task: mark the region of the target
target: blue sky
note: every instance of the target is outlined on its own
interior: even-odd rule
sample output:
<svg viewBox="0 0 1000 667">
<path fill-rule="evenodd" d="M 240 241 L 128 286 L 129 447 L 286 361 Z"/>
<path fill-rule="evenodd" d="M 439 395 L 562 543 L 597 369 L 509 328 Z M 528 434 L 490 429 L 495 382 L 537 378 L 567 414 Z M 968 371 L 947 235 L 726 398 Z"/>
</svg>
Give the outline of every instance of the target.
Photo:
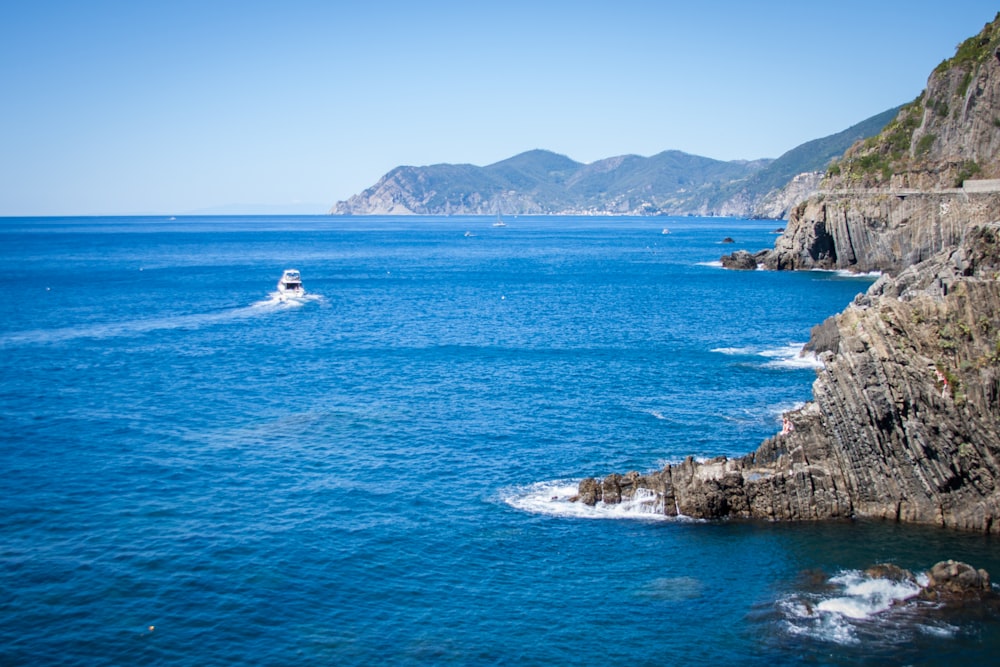
<svg viewBox="0 0 1000 667">
<path fill-rule="evenodd" d="M 485 165 L 538 147 L 584 162 L 630 153 L 648 156 L 670 148 L 723 160 L 774 157 L 806 141 L 826 136 L 919 95 L 932 68 L 995 16 L 999 6 L 982 0 L 943 3 L 909 0 L 748 2 L 744 0 L 563 2 L 541 0 L 347 3 L 303 1 L 35 1 L 3 3 L 0 12 L 0 216 L 45 215 L 181 214 L 214 209 L 317 213 L 371 185 L 394 166 L 447 162 Z"/>
</svg>

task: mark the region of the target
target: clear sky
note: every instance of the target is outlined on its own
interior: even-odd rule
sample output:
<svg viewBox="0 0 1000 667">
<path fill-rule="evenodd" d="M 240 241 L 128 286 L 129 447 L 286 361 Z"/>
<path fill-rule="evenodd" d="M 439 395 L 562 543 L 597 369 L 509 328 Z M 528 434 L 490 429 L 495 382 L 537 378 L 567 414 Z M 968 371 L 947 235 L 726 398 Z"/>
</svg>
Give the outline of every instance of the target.
<svg viewBox="0 0 1000 667">
<path fill-rule="evenodd" d="M 447 162 L 486 165 L 534 148 L 548 149 L 585 163 L 621 154 L 652 155 L 671 148 L 723 160 L 775 157 L 803 142 L 828 135 L 919 95 L 933 67 L 995 16 L 1000 5 L 984 0 L 840 0 L 836 2 L 717 0 L 436 1 L 378 2 L 211 0 L 134 1 L 24 0 L 0 5 L 0 215 L 180 214 L 240 204 L 241 211 L 318 213 L 371 185 L 394 166 Z"/>
</svg>

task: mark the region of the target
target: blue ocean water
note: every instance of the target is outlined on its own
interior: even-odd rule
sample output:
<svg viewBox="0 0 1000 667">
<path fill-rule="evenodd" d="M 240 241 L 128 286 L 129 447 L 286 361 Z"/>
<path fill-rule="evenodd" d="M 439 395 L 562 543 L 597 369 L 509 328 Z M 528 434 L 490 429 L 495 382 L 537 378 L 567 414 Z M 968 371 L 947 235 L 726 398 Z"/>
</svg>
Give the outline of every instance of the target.
<svg viewBox="0 0 1000 667">
<path fill-rule="evenodd" d="M 1000 625 L 990 609 L 951 611 L 905 600 L 913 593 L 859 575 L 858 570 L 886 560 L 918 571 L 949 557 L 1000 573 L 996 544 L 989 537 L 883 523 L 776 524 L 666 520 L 629 507 L 585 508 L 566 500 L 581 477 L 631 470 L 647 471 L 688 456 L 742 455 L 779 429 L 781 412 L 809 399 L 815 361 L 796 356 L 811 327 L 846 306 L 871 280 L 828 273 L 728 272 L 715 261 L 736 246 L 753 250 L 772 246 L 774 222 L 686 218 L 516 218 L 496 229 L 488 218 L 15 218 L 0 221 L 0 288 L 6 305 L 0 341 L 0 663 L 91 665 L 385 664 L 390 665 L 552 665 L 599 661 L 620 664 L 987 664 L 1000 652 Z M 300 269 L 309 298 L 284 303 L 272 295 L 283 268 Z"/>
</svg>

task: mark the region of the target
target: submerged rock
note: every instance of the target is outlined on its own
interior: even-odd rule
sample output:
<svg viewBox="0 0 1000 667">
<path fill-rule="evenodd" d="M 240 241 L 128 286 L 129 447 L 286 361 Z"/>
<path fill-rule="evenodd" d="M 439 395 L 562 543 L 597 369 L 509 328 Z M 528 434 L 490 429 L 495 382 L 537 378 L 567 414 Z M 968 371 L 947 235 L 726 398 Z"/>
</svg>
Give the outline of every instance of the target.
<svg viewBox="0 0 1000 667">
<path fill-rule="evenodd" d="M 883 579 L 898 583 L 920 585 L 919 599 L 942 601 L 960 602 L 972 598 L 981 598 L 988 595 L 994 597 L 989 573 L 983 569 L 978 569 L 967 563 L 951 560 L 937 562 L 926 574 L 926 583 L 921 584 L 919 578 L 911 571 L 891 563 L 877 564 L 866 569 L 863 574 L 872 579 Z"/>
<path fill-rule="evenodd" d="M 881 563 L 868 568 L 863 572 L 868 577 L 876 579 L 886 579 L 895 582 L 904 582 L 916 584 L 917 580 L 916 576 L 909 570 L 891 563 Z"/>
</svg>

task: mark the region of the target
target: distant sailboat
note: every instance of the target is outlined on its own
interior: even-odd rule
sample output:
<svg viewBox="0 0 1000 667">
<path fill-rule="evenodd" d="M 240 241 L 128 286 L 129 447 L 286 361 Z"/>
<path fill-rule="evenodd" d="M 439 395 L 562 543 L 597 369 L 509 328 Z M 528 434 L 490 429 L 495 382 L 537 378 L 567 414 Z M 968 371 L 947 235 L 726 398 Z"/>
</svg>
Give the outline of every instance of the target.
<svg viewBox="0 0 1000 667">
<path fill-rule="evenodd" d="M 506 224 L 503 220 L 499 211 L 499 209 L 497 213 L 497 218 L 495 222 L 493 223 L 493 227 L 504 227 L 507 225 Z"/>
</svg>

